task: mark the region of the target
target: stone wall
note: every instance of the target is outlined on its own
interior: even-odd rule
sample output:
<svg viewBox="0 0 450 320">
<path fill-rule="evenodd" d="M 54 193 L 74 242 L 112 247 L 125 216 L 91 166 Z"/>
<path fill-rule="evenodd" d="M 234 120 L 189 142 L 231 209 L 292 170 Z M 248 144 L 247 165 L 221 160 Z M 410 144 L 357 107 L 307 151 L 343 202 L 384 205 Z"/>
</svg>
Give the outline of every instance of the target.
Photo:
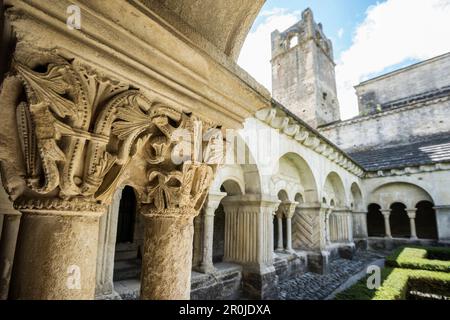
<svg viewBox="0 0 450 320">
<path fill-rule="evenodd" d="M 449 131 L 450 125 L 450 101 L 448 96 L 446 97 L 420 104 L 415 104 L 373 115 L 359 118 L 355 118 L 332 125 L 323 127 L 319 129 L 322 134 L 340 147 L 346 151 L 356 151 L 391 144 L 409 143 L 419 138 L 438 133 L 444 133 Z"/>
<path fill-rule="evenodd" d="M 450 86 L 450 79 L 447 72 L 450 68 L 450 52 L 443 55 L 409 66 L 364 82 L 355 87 L 358 98 L 359 110 L 361 115 L 376 112 L 377 104 L 378 108 L 384 104 L 401 99 Z"/>
</svg>

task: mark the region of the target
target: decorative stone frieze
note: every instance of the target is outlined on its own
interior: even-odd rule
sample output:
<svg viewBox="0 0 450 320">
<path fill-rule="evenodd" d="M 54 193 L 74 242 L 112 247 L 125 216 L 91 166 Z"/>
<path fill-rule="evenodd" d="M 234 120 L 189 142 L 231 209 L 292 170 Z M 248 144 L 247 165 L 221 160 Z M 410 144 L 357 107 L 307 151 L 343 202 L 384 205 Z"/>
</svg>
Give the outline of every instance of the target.
<svg viewBox="0 0 450 320">
<path fill-rule="evenodd" d="M 379 170 L 375 172 L 366 172 L 364 178 L 376 178 L 380 177 L 401 176 L 419 173 L 439 171 L 443 171 L 450 170 L 450 163 L 434 163 L 436 164 L 431 164 L 415 166 L 411 166 L 395 169 Z"/>
<path fill-rule="evenodd" d="M 278 129 L 282 133 L 287 135 L 314 151 L 324 156 L 350 172 L 360 177 L 364 176 L 364 170 L 344 153 L 333 145 L 318 132 L 308 126 L 285 114 L 276 108 L 266 108 L 256 112 L 256 118 L 267 124 L 273 128 Z"/>
</svg>

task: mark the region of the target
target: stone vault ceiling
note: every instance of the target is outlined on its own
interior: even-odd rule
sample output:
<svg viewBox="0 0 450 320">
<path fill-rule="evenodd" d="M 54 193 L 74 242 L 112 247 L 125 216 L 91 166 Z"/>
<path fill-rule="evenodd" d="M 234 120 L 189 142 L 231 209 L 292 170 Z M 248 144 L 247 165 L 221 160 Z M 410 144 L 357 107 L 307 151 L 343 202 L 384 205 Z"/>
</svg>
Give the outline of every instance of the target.
<svg viewBox="0 0 450 320">
<path fill-rule="evenodd" d="M 248 32 L 251 27 L 265 0 L 228 0 L 224 1 L 212 0 L 140 0 L 142 3 L 151 8 L 163 6 L 176 15 L 219 49 L 232 59 L 236 61 Z"/>
</svg>

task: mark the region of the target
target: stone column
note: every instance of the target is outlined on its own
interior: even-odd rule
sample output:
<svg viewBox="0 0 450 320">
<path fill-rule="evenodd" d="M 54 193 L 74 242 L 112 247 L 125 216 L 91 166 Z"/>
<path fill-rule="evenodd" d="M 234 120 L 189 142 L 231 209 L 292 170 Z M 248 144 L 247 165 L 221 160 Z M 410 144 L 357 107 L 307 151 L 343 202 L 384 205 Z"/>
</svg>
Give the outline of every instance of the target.
<svg viewBox="0 0 450 320">
<path fill-rule="evenodd" d="M 450 205 L 436 205 L 434 208 L 436 212 L 436 221 L 438 232 L 438 237 L 440 242 L 449 243 L 450 241 Z"/>
<path fill-rule="evenodd" d="M 157 213 L 147 206 L 142 206 L 142 213 L 144 216 L 145 230 L 144 241 L 144 251 L 142 264 L 141 287 L 140 299 L 164 300 L 189 299 L 190 295 L 191 266 L 192 262 L 193 219 L 199 212 L 192 208 L 169 208 Z"/>
<path fill-rule="evenodd" d="M 331 233 L 330 228 L 331 230 L 330 220 L 332 213 L 332 209 L 327 209 L 329 210 L 325 210 L 325 225 L 326 229 L 325 234 L 325 241 L 326 245 L 330 245 L 331 243 Z"/>
<path fill-rule="evenodd" d="M 20 223 L 20 219 L 21 215 L 20 212 L 16 212 L 16 214 L 11 214 L 3 215 L 3 223 L 0 244 L 0 300 L 6 300 L 8 297 L 11 275 L 13 264 L 16 246 L 17 237 Z"/>
<path fill-rule="evenodd" d="M 123 188 L 119 188 L 114 194 L 112 202 L 108 207 L 106 214 L 100 218 L 99 239 L 96 278 L 96 296 L 100 297 L 104 296 L 114 297 L 118 295 L 114 290 L 113 278 L 114 272 L 114 262 L 116 242 L 118 218 L 120 202 L 122 195 Z"/>
<path fill-rule="evenodd" d="M 406 209 L 408 216 L 410 220 L 410 238 L 411 240 L 415 240 L 419 239 L 417 237 L 415 220 L 417 209 L 415 208 L 413 209 Z"/>
<path fill-rule="evenodd" d="M 348 236 L 348 240 L 349 242 L 353 242 L 354 235 L 353 234 L 353 220 L 352 213 L 349 209 L 347 212 L 347 220 L 348 224 L 347 226 Z"/>
<path fill-rule="evenodd" d="M 96 204 L 72 200 L 68 202 L 58 199 L 50 199 L 48 200 L 32 200 L 17 204 L 17 209 L 22 212 L 22 219 L 19 231 L 9 298 L 16 299 L 60 300 L 71 299 L 93 299 L 95 294 L 97 249 L 98 245 L 99 219 L 107 208 Z"/>
<path fill-rule="evenodd" d="M 203 239 L 202 241 L 203 233 L 203 221 L 204 215 L 202 212 L 201 214 L 195 217 L 193 222 L 194 224 L 193 248 L 193 254 L 192 265 L 193 269 L 197 270 L 199 268 L 202 261 L 202 255 L 203 243 L 202 245 Z"/>
<path fill-rule="evenodd" d="M 281 205 L 284 216 L 286 219 L 286 239 L 287 237 L 286 251 L 291 253 L 294 252 L 292 245 L 292 218 L 295 212 L 296 206 L 299 204 L 296 202 L 287 202 L 289 203 L 284 203 Z"/>
<path fill-rule="evenodd" d="M 384 217 L 385 227 L 385 237 L 391 239 L 392 237 L 389 218 L 390 217 L 391 209 L 384 209 L 386 210 L 381 210 L 381 214 L 382 213 Z"/>
<path fill-rule="evenodd" d="M 277 250 L 281 251 L 284 249 L 283 240 L 283 223 L 282 225 L 283 219 L 282 221 L 283 216 L 283 212 L 279 209 L 277 213 L 276 214 L 278 229 L 277 248 Z"/>
<path fill-rule="evenodd" d="M 205 273 L 211 273 L 215 271 L 213 264 L 213 253 L 214 219 L 214 215 L 216 210 L 219 206 L 220 202 L 226 195 L 226 193 L 219 192 L 221 193 L 209 193 L 208 198 L 203 208 L 204 212 L 203 240 L 202 256 L 202 260 L 200 270 Z"/>
<path fill-rule="evenodd" d="M 353 224 L 353 233 L 355 238 L 359 238 L 359 239 L 368 237 L 367 226 L 367 212 L 365 211 L 354 211 L 352 212 Z"/>
</svg>

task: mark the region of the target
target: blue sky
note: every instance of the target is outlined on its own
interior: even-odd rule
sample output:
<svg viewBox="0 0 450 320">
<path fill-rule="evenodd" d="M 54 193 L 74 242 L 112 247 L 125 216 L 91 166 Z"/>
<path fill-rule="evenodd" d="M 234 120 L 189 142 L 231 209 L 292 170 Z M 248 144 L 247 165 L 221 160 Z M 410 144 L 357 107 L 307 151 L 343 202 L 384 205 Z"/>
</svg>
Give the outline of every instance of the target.
<svg viewBox="0 0 450 320">
<path fill-rule="evenodd" d="M 270 40 L 270 33 L 276 29 L 282 31 L 301 19 L 301 12 L 309 6 L 313 11 L 315 21 L 322 23 L 326 35 L 333 43 L 338 93 L 342 118 L 346 119 L 357 115 L 357 102 L 353 87 L 360 82 L 410 64 L 436 56 L 450 51 L 450 0 L 267 0 L 255 21 L 244 44 L 238 63 L 258 81 L 271 91 Z"/>
<path fill-rule="evenodd" d="M 308 7 L 312 9 L 316 22 L 322 22 L 325 34 L 333 41 L 335 56 L 338 57 L 342 50 L 346 49 L 352 44 L 352 33 L 360 23 L 362 23 L 365 17 L 365 13 L 369 6 L 374 5 L 378 2 L 384 2 L 379 0 L 359 0 L 355 1 L 347 0 L 267 0 L 260 12 L 269 11 L 279 8 L 283 8 L 289 11 L 302 11 Z M 258 16 L 252 28 L 253 31 L 265 18 L 261 16 Z M 342 36 L 339 38 L 339 30 L 343 30 Z"/>
</svg>

